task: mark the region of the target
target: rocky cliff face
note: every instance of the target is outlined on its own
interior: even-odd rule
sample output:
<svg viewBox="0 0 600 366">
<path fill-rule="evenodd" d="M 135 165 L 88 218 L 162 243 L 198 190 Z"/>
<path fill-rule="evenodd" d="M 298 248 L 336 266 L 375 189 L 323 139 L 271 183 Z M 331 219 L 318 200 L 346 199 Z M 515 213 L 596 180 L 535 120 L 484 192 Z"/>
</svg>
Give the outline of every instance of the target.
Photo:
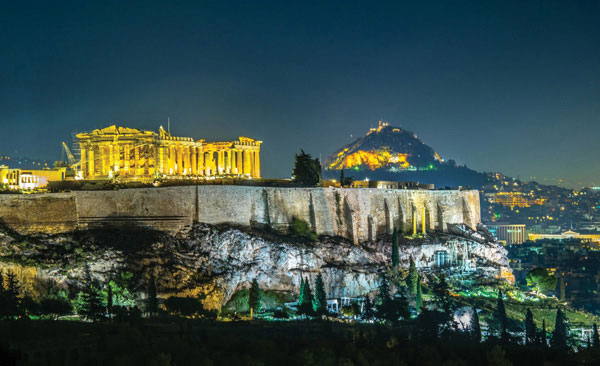
<svg viewBox="0 0 600 366">
<path fill-rule="evenodd" d="M 161 296 L 208 294 L 206 306 L 219 309 L 237 291 L 247 286 L 255 277 L 263 290 L 298 293 L 300 276 L 312 278 L 322 272 L 328 297 L 360 296 L 376 290 L 380 274 L 390 262 L 391 246 L 389 240 L 371 241 L 356 245 L 342 238 L 321 237 L 314 243 L 277 234 L 230 227 L 194 224 L 191 228 L 175 236 L 161 231 L 96 230 L 38 237 L 22 236 L 5 228 L 0 233 L 0 266 L 17 272 L 26 292 L 36 295 L 37 282 L 50 279 L 64 286 L 79 286 L 84 279 L 86 265 L 92 277 L 104 282 L 113 273 L 124 270 L 133 272 L 140 281 L 139 286 L 143 293 L 144 279 L 154 273 Z M 413 256 L 420 271 L 426 274 L 438 271 L 445 271 L 478 274 L 488 278 L 510 272 L 505 250 L 501 246 L 467 230 L 459 235 L 444 234 L 417 239 L 401 238 L 400 253 L 403 266 L 408 267 L 409 258 Z"/>
</svg>

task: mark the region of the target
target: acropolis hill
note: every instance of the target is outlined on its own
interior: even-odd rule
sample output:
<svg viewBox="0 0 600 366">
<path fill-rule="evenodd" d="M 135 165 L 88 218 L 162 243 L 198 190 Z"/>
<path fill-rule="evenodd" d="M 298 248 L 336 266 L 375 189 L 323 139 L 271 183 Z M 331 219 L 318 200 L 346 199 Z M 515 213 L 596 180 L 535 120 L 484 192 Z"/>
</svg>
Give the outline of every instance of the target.
<svg viewBox="0 0 600 366">
<path fill-rule="evenodd" d="M 474 229 L 480 222 L 479 193 L 475 191 L 441 190 L 361 189 L 319 188 L 285 188 L 238 186 L 200 186 L 189 186 L 118 190 L 114 191 L 76 191 L 65 193 L 26 195 L 0 195 L 0 219 L 8 226 L 19 232 L 27 234 L 54 234 L 104 226 L 112 226 L 124 228 L 147 227 L 175 234 L 190 226 L 195 222 L 209 224 L 226 224 L 245 227 L 267 226 L 285 232 L 294 218 L 305 220 L 318 235 L 337 236 L 346 238 L 356 243 L 375 239 L 382 234 L 390 234 L 395 227 L 404 233 L 437 231 L 446 232 L 449 224 L 465 224 Z"/>
</svg>

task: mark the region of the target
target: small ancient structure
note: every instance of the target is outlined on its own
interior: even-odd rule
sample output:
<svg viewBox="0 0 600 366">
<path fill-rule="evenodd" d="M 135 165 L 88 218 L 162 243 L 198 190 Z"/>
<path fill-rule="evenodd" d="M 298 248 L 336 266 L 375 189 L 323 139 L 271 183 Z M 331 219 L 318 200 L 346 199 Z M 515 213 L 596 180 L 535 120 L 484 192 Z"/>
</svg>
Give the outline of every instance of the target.
<svg viewBox="0 0 600 366">
<path fill-rule="evenodd" d="M 111 179 L 117 177 L 124 179 L 151 179 L 163 177 L 177 177 L 196 176 L 203 177 L 228 176 L 241 176 L 249 178 L 260 178 L 260 148 L 262 141 L 240 136 L 237 141 L 221 142 L 208 142 L 187 137 L 174 137 L 161 126 L 158 132 L 140 130 L 131 128 L 112 126 L 102 129 L 97 129 L 89 133 L 81 133 L 76 135 L 81 154 L 78 168 L 81 178 L 91 180 Z"/>
</svg>

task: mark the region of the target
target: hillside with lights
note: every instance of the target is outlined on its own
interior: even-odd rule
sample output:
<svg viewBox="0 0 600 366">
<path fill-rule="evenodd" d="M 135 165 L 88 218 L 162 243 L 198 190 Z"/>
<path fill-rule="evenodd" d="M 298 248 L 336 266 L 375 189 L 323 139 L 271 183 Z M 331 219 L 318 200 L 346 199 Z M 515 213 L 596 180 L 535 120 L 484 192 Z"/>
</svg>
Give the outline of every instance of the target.
<svg viewBox="0 0 600 366">
<path fill-rule="evenodd" d="M 438 155 L 434 149 L 423 142 L 412 132 L 380 121 L 377 128 L 371 128 L 366 135 L 341 148 L 325 159 L 324 164 L 324 174 L 326 178 L 337 179 L 343 169 L 345 176 L 358 180 L 371 179 L 397 181 L 417 181 L 421 183 L 434 184 L 438 187 L 470 186 L 478 188 L 489 182 L 487 176 L 463 166 L 459 166 L 452 160 L 445 161 Z"/>
</svg>

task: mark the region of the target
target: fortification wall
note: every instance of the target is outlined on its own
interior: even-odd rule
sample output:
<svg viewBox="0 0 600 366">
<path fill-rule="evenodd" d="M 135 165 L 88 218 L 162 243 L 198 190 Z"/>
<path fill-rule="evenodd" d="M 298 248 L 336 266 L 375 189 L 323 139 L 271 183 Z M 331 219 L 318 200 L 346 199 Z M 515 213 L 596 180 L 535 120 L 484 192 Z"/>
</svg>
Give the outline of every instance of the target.
<svg viewBox="0 0 600 366">
<path fill-rule="evenodd" d="M 373 239 L 378 235 L 392 232 L 395 227 L 406 233 L 413 231 L 413 223 L 420 232 L 424 223 L 427 230 L 446 230 L 448 224 L 463 223 L 473 227 L 480 222 L 479 193 L 475 191 L 434 191 L 359 189 L 251 187 L 243 186 L 185 186 L 173 187 L 108 191 L 78 191 L 60 194 L 22 195 L 0 195 L 0 220 L 13 229 L 26 234 L 43 233 L 50 234 L 103 226 L 143 226 L 176 233 L 195 222 L 249 226 L 267 225 L 280 230 L 286 230 L 294 217 L 306 220 L 319 235 L 339 235 L 357 242 Z"/>
</svg>

